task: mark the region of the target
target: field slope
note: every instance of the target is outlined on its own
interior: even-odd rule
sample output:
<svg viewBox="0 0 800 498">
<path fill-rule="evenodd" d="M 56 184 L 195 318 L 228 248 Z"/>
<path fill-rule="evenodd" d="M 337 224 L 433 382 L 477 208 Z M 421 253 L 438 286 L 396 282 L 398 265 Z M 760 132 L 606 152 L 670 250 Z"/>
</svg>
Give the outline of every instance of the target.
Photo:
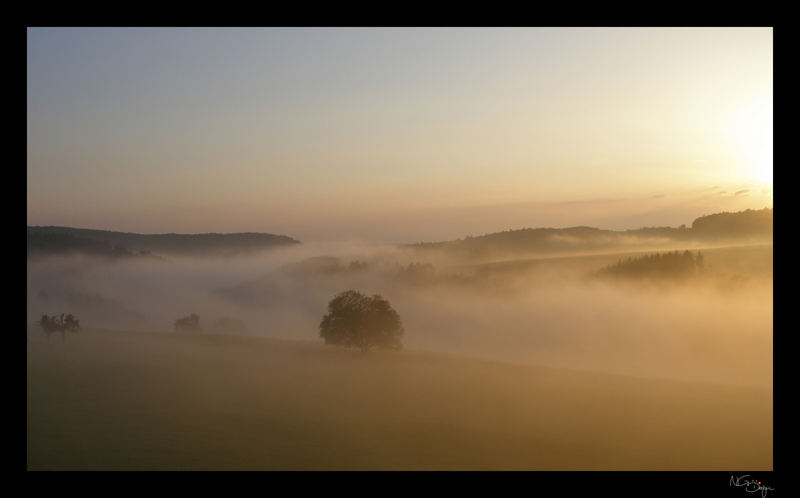
<svg viewBox="0 0 800 498">
<path fill-rule="evenodd" d="M 316 344 L 239 337 L 91 331 L 47 341 L 39 329 L 29 328 L 27 364 L 27 469 L 429 469 L 612 470 L 635 469 L 772 470 L 772 392 L 761 389 L 594 374 L 507 364 L 410 351 L 361 354 Z"/>
</svg>

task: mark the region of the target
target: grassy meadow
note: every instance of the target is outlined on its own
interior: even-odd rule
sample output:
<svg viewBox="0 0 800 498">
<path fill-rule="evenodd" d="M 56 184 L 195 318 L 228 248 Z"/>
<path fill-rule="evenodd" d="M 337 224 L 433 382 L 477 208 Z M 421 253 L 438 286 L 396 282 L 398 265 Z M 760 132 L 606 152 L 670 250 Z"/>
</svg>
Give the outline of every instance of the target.
<svg viewBox="0 0 800 498">
<path fill-rule="evenodd" d="M 48 341 L 38 327 L 28 329 L 27 376 L 27 467 L 31 470 L 204 470 L 352 469 L 379 470 L 627 470 L 721 470 L 734 469 L 767 470 L 772 468 L 772 391 L 766 389 L 650 379 L 535 367 L 414 351 L 360 353 L 307 342 L 246 337 L 86 330 L 62 339 L 56 334 Z"/>
</svg>

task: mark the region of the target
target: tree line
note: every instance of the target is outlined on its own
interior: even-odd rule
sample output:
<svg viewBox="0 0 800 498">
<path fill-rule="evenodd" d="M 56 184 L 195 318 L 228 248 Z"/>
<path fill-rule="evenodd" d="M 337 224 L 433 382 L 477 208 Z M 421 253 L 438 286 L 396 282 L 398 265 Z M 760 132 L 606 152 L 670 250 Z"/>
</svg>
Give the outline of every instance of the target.
<svg viewBox="0 0 800 498">
<path fill-rule="evenodd" d="M 632 278 L 685 278 L 702 273 L 705 269 L 704 257 L 699 251 L 695 254 L 687 250 L 681 252 L 676 250 L 672 252 L 650 254 L 637 257 L 629 257 L 625 259 L 621 259 L 615 264 L 607 266 L 600 271 L 600 276 Z"/>
</svg>

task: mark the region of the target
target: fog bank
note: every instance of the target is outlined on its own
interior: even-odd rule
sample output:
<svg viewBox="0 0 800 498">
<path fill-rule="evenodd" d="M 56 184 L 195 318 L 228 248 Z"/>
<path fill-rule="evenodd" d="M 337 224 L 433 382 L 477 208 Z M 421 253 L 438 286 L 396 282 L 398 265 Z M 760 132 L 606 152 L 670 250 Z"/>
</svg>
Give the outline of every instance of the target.
<svg viewBox="0 0 800 498">
<path fill-rule="evenodd" d="M 353 243 L 309 244 L 238 258 L 175 258 L 110 261 L 77 256 L 47 258 L 28 262 L 28 322 L 36 322 L 42 314 L 75 313 L 84 328 L 172 331 L 174 320 L 196 312 L 206 332 L 221 317 L 243 321 L 251 335 L 319 342 L 319 324 L 330 298 L 347 288 L 384 295 L 397 310 L 405 326 L 404 347 L 555 367 L 768 387 L 772 386 L 772 248 L 712 250 L 705 258 L 716 269 L 713 277 L 671 284 L 613 282 L 592 278 L 593 272 L 618 259 L 616 255 L 468 265 L 437 259 L 435 265 L 392 247 Z"/>
</svg>

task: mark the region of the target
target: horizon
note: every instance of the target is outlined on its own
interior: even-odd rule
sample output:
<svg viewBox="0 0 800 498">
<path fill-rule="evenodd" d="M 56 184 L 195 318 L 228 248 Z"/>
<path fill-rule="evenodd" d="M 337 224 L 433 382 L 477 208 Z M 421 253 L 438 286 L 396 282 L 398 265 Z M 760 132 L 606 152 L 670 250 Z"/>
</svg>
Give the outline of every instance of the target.
<svg viewBox="0 0 800 498">
<path fill-rule="evenodd" d="M 616 229 L 587 225 L 554 226 L 526 226 L 515 228 L 509 228 L 492 232 L 485 232 L 481 234 L 467 234 L 457 239 L 446 239 L 431 241 L 417 241 L 413 242 L 405 241 L 396 242 L 376 241 L 361 241 L 366 243 L 385 244 L 410 244 L 443 242 L 471 237 L 478 237 L 510 231 L 550 229 L 555 230 L 561 230 L 575 228 L 588 228 L 606 231 L 624 232 L 648 228 L 680 228 L 681 225 L 656 225 L 632 227 Z M 84 227 L 55 225 L 28 225 L 29 228 L 66 228 L 80 230 L 92 230 L 141 235 L 240 235 L 245 234 L 270 235 L 289 238 L 299 243 L 330 242 L 317 240 L 305 241 L 286 233 L 245 231 L 239 232 L 224 232 L 220 231 L 214 232 L 155 232 L 151 233 L 116 230 L 105 228 Z M 715 214 L 735 212 L 737 211 L 721 211 L 717 213 L 709 213 L 698 215 L 694 219 Z M 758 209 L 749 208 L 741 211 L 752 210 L 774 209 L 774 207 L 765 207 Z M 687 223 L 685 227 L 691 229 L 691 224 Z M 348 242 L 343 239 L 338 242 Z"/>
</svg>

